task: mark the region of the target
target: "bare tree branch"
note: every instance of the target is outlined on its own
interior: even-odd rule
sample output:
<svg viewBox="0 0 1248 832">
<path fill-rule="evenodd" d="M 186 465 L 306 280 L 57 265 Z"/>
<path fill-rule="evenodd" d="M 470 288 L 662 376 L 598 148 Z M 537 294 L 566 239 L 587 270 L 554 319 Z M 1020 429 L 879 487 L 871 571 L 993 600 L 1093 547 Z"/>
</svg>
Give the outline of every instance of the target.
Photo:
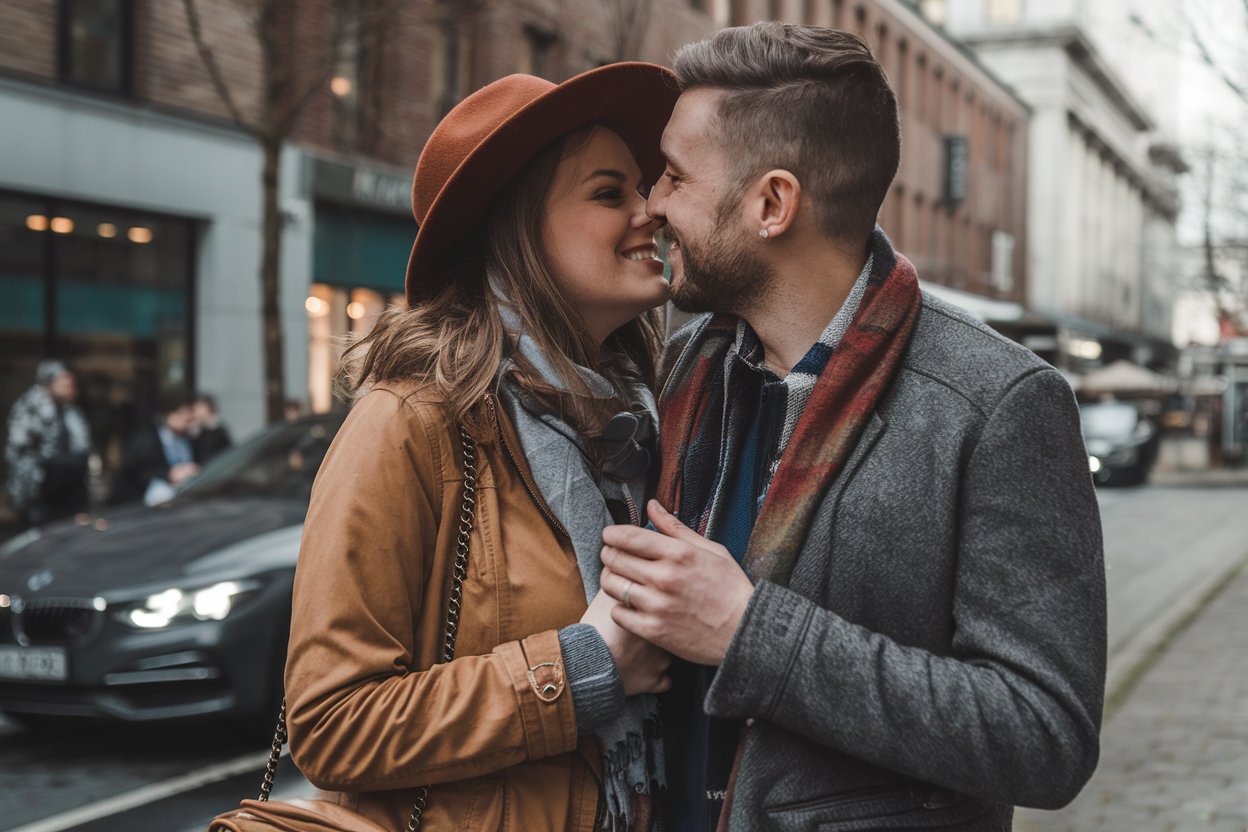
<svg viewBox="0 0 1248 832">
<path fill-rule="evenodd" d="M 244 118 L 222 73 L 212 50 L 206 42 L 202 29 L 196 0 L 183 0 L 183 5 L 186 15 L 192 39 L 218 94 L 234 122 L 245 127 L 249 126 Z"/>
<path fill-rule="evenodd" d="M 1201 60 L 1217 75 L 1224 85 L 1245 103 L 1248 104 L 1248 89 L 1229 75 L 1226 71 L 1215 59 L 1194 21 L 1185 14 L 1191 38 L 1198 51 Z M 1246 12 L 1248 12 L 1248 0 L 1242 0 L 1245 6 Z"/>
</svg>

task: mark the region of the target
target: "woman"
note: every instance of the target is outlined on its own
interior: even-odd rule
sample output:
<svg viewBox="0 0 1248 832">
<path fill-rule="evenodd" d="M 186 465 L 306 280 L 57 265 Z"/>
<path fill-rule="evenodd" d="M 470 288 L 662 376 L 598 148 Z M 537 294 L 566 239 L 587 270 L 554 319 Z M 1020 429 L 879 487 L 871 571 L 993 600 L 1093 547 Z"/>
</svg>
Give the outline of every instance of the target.
<svg viewBox="0 0 1248 832">
<path fill-rule="evenodd" d="M 639 522 L 648 473 L 646 439 L 653 434 L 653 378 L 660 331 L 655 310 L 669 294 L 643 195 L 661 169 L 657 143 L 677 95 L 665 70 L 648 64 L 616 64 L 583 74 L 559 86 L 528 76 L 506 77 L 464 100 L 434 131 L 417 166 L 412 201 L 421 226 L 407 271 L 408 309 L 389 309 L 343 362 L 348 389 L 363 391 L 321 467 L 311 502 L 296 577 L 286 684 L 291 753 L 308 780 L 384 828 L 402 829 L 423 786 L 430 784 L 422 829 L 591 830 L 609 814 L 616 829 L 649 824 L 647 790 L 661 779 L 661 747 L 654 733 L 653 694 L 666 688 L 667 656 L 612 624 L 609 599 L 597 592 L 602 527 L 613 522 Z M 475 464 L 475 507 L 454 659 L 440 663 L 467 465 Z M 471 436 L 476 463 L 466 463 L 460 426 Z"/>
</svg>

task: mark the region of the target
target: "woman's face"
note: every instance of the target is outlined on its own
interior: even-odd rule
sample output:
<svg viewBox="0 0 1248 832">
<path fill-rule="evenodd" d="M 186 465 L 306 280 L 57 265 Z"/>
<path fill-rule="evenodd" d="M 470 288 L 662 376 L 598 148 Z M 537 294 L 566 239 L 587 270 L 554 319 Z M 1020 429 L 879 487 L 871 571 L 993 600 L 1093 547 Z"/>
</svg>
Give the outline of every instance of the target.
<svg viewBox="0 0 1248 832">
<path fill-rule="evenodd" d="M 562 157 L 543 207 L 542 240 L 552 274 L 571 303 L 577 308 L 591 337 L 601 344 L 613 332 L 642 313 L 667 301 L 669 292 L 654 235 L 660 224 L 646 215 L 640 169 L 623 139 L 608 128 L 594 127 L 587 140 Z"/>
</svg>

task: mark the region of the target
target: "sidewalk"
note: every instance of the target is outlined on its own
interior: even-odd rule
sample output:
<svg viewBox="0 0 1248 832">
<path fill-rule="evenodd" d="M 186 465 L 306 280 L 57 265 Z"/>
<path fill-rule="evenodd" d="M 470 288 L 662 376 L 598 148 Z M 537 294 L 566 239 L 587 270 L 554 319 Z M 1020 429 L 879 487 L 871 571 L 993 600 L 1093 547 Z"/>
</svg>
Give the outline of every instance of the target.
<svg viewBox="0 0 1248 832">
<path fill-rule="evenodd" d="M 1159 648 L 1157 659 L 1103 729 L 1101 763 L 1091 782 L 1072 805 L 1058 812 L 1018 811 L 1015 832 L 1186 832 L 1196 830 L 1243 832 L 1248 828 L 1248 569 L 1240 569 L 1190 622 Z"/>
</svg>

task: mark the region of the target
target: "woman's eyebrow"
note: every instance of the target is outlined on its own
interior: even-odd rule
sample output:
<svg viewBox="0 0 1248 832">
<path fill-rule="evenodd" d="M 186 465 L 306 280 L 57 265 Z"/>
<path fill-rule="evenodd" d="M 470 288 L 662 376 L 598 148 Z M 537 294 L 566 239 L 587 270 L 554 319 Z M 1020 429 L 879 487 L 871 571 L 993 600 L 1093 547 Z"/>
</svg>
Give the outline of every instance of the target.
<svg viewBox="0 0 1248 832">
<path fill-rule="evenodd" d="M 597 169 L 584 178 L 582 184 L 598 177 L 604 176 L 612 178 L 622 182 L 627 179 L 626 174 L 620 171 L 612 169 Z"/>
</svg>

